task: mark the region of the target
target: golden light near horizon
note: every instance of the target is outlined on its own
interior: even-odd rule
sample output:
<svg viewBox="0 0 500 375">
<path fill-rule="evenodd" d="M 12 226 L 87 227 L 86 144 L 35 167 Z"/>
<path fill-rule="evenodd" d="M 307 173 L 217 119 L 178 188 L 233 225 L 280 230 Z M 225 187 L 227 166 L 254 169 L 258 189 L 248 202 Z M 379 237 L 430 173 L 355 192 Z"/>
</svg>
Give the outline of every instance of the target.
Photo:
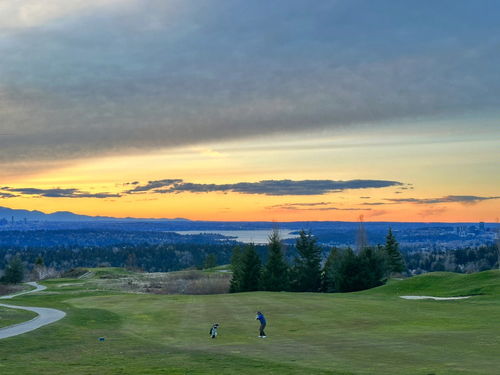
<svg viewBox="0 0 500 375">
<path fill-rule="evenodd" d="M 498 211 L 500 201 L 493 199 L 423 203 L 397 202 L 390 200 L 410 198 L 429 199 L 450 196 L 449 184 L 453 182 L 455 195 L 475 196 L 480 184 L 484 197 L 494 197 L 493 181 L 498 177 L 486 174 L 495 152 L 496 142 L 486 139 L 465 142 L 461 140 L 445 145 L 414 138 L 386 137 L 378 141 L 368 134 L 361 136 L 336 135 L 321 132 L 306 137 L 280 136 L 270 140 L 259 139 L 184 147 L 139 155 L 126 155 L 77 160 L 66 166 L 28 174 L 14 184 L 12 188 L 33 187 L 40 189 L 73 188 L 92 193 L 107 192 L 121 196 L 105 198 L 78 198 L 22 196 L 8 199 L 11 207 L 29 207 L 47 212 L 66 210 L 89 215 L 150 218 L 167 218 L 182 217 L 197 220 L 234 220 L 316 221 L 332 220 L 355 221 L 361 213 L 370 221 L 493 221 Z M 262 180 L 350 180 L 363 178 L 380 178 L 411 184 L 402 189 L 398 186 L 378 189 L 354 189 L 315 195 L 294 195 L 248 194 L 231 191 L 193 192 L 187 191 L 168 194 L 145 191 L 138 194 L 122 194 L 132 187 L 131 182 L 139 184 L 171 178 L 198 184 L 233 184 L 239 182 L 255 183 Z M 462 178 L 463 173 L 477 174 L 480 183 L 471 184 Z M 483 161 L 476 157 L 471 164 L 471 153 L 476 155 L 482 149 Z M 450 167 L 451 162 L 461 165 L 459 169 Z M 417 152 L 425 153 L 419 158 L 414 158 Z M 392 158 L 390 171 L 385 167 Z M 469 150 L 463 151 L 465 143 Z"/>
</svg>

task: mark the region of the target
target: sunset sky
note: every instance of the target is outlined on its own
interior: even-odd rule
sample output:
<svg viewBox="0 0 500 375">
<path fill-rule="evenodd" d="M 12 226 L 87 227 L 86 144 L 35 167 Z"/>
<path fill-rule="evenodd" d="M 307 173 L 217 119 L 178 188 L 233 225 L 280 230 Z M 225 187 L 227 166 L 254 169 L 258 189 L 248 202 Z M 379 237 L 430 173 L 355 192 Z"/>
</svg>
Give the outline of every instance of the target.
<svg viewBox="0 0 500 375">
<path fill-rule="evenodd" d="M 337 220 L 356 221 L 361 214 L 367 221 L 494 222 L 500 215 L 500 2 L 494 1 L 274 0 L 1 0 L 0 5 L 0 206 L 49 212 L 65 210 L 81 214 L 203 220 Z"/>
</svg>

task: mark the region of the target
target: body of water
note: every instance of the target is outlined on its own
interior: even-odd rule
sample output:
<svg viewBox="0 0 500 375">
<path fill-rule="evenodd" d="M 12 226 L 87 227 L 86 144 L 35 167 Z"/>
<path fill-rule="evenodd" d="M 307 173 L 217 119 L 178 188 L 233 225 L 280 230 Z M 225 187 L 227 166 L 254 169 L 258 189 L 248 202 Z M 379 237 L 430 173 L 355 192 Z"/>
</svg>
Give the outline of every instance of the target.
<svg viewBox="0 0 500 375">
<path fill-rule="evenodd" d="M 270 230 L 210 230 L 208 231 L 176 231 L 176 233 L 183 235 L 194 235 L 204 233 L 212 233 L 219 234 L 224 236 L 233 237 L 240 242 L 247 243 L 264 244 L 268 243 L 268 238 L 271 232 Z M 290 231 L 280 231 L 280 235 L 282 239 L 287 239 L 296 237 L 296 235 L 292 235 Z"/>
</svg>

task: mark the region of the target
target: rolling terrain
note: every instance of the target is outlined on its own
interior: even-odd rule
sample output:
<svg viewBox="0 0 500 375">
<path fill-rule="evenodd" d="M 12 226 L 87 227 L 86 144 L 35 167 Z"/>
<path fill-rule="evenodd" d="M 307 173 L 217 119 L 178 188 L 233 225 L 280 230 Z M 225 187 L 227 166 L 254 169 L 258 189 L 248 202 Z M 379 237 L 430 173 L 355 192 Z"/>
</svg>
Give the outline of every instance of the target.
<svg viewBox="0 0 500 375">
<path fill-rule="evenodd" d="M 106 281 L 130 275 L 117 269 L 97 271 L 88 279 L 58 279 L 44 282 L 48 289 L 42 293 L 17 297 L 11 304 L 59 308 L 68 314 L 63 320 L 30 333 L 0 341 L 0 373 L 5 374 L 328 374 L 488 374 L 495 375 L 500 367 L 500 323 L 498 319 L 500 308 L 500 271 L 490 271 L 469 275 L 435 273 L 404 280 L 393 280 L 387 285 L 364 292 L 341 294 L 285 293 L 261 292 L 213 295 L 159 295 L 127 293 L 106 288 Z M 453 301 L 407 301 L 398 296 L 411 295 L 457 296 L 472 295 L 470 299 Z M 262 310 L 268 319 L 267 339 L 258 339 L 258 325 L 255 319 L 255 310 Z M 213 322 L 220 322 L 219 338 L 209 340 L 208 331 Z"/>
</svg>

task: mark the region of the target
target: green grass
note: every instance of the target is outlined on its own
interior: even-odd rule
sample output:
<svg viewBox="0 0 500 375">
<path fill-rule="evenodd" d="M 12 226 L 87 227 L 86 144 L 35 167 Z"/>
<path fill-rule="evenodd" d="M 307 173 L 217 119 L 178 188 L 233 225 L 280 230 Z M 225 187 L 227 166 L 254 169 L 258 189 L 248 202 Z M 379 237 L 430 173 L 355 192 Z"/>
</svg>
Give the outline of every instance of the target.
<svg viewBox="0 0 500 375">
<path fill-rule="evenodd" d="M 211 268 L 205 269 L 202 271 L 207 272 L 232 272 L 232 269 L 230 264 L 226 264 L 228 265 L 221 265 Z"/>
<path fill-rule="evenodd" d="M 28 295 L 14 299 L 12 303 L 61 308 L 69 314 L 62 321 L 25 335 L 0 341 L 0 374 L 6 374 L 227 374 L 331 374 L 396 375 L 497 374 L 500 367 L 500 319 L 499 271 L 491 271 L 472 275 L 431 274 L 400 281 L 392 281 L 389 285 L 365 292 L 344 294 L 274 293 L 264 292 L 203 296 L 130 294 L 91 289 L 91 281 L 65 279 L 46 282 L 49 289 L 45 295 Z M 465 294 L 477 289 L 481 293 L 467 300 L 451 301 L 410 301 L 399 298 L 400 294 L 454 295 Z M 255 319 L 255 310 L 262 310 L 268 318 L 268 339 L 258 339 L 258 325 Z M 208 330 L 214 321 L 222 324 L 216 341 L 208 338 Z M 99 342 L 98 337 L 106 337 L 105 342 Z"/>
<path fill-rule="evenodd" d="M 13 309 L 7 308 L 0 306 L 0 328 L 30 320 L 37 316 L 35 313 L 28 311 Z M 0 300 L 0 304 L 8 301 L 4 301 Z"/>
<path fill-rule="evenodd" d="M 88 268 L 88 271 L 93 273 L 94 274 L 96 278 L 117 278 L 129 276 L 135 274 L 131 271 L 129 271 L 125 269 L 116 267 L 103 267 L 101 268 Z"/>
<path fill-rule="evenodd" d="M 436 272 L 413 277 L 399 281 L 391 281 L 389 284 L 363 292 L 365 294 L 401 295 L 428 295 L 441 297 L 458 296 L 485 295 L 500 295 L 500 272 L 496 270 L 482 272 L 471 274 L 461 274 L 445 272 Z"/>
</svg>

